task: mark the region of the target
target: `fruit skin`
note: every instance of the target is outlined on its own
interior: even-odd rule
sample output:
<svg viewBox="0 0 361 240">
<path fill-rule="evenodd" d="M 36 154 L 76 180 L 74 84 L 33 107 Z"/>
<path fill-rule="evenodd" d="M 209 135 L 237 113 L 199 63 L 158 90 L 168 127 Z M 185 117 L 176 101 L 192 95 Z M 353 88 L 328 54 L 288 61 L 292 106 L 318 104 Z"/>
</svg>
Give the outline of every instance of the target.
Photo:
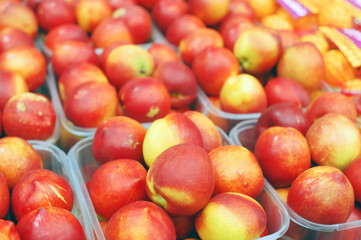
<svg viewBox="0 0 361 240">
<path fill-rule="evenodd" d="M 152 20 L 151 15 L 145 8 L 138 5 L 128 5 L 114 11 L 112 15 L 118 19 L 123 19 L 127 28 L 128 28 L 131 36 L 132 42 L 135 44 L 140 44 L 148 42 L 150 40 L 152 29 Z"/>
<path fill-rule="evenodd" d="M 279 77 L 276 77 L 269 80 L 266 84 L 264 88 L 267 96 L 268 104 L 271 105 L 283 102 L 288 102 L 293 103 L 302 107 L 306 107 L 310 104 L 311 100 L 310 96 L 304 87 L 300 83 L 295 81 L 291 79 Z"/>
<path fill-rule="evenodd" d="M 0 110 L 2 111 L 6 103 L 10 98 L 16 94 L 20 93 L 27 92 L 29 91 L 28 87 L 24 79 L 19 75 L 15 73 L 7 71 L 0 71 Z"/>
<path fill-rule="evenodd" d="M 229 14 L 222 22 L 219 28 L 219 31 L 222 37 L 224 42 L 224 46 L 233 52 L 234 48 L 234 46 L 238 38 L 244 31 L 254 27 L 254 22 L 246 16 L 243 14 L 239 13 L 235 13 L 233 14 Z"/>
<path fill-rule="evenodd" d="M 283 17 L 278 14 L 270 14 L 272 15 L 265 16 L 265 17 L 261 19 L 261 25 L 274 30 L 293 30 L 294 28 L 291 21 L 288 19 Z"/>
<path fill-rule="evenodd" d="M 62 239 L 85 240 L 86 238 L 83 228 L 78 219 L 70 212 L 62 208 L 52 207 L 44 207 L 36 210 L 31 211 L 21 218 L 19 222 L 17 223 L 16 228 L 20 235 L 23 240 L 31 240 Z"/>
<path fill-rule="evenodd" d="M 73 207 L 73 192 L 68 182 L 61 176 L 47 169 L 35 169 L 23 175 L 14 186 L 11 197 L 11 205 L 15 217 L 18 221 L 29 212 L 45 206 L 53 207 L 59 207 L 71 211 Z"/>
<path fill-rule="evenodd" d="M 136 0 L 137 3 L 142 6 L 146 8 L 147 9 L 151 10 L 154 6 L 159 0 Z"/>
<path fill-rule="evenodd" d="M 222 38 L 219 32 L 211 28 L 201 28 L 183 38 L 179 43 L 179 52 L 182 59 L 184 63 L 191 66 L 193 61 L 198 54 L 208 47 L 223 47 L 224 43 Z"/>
<path fill-rule="evenodd" d="M 361 203 L 361 180 L 360 182 L 361 174 L 361 156 L 360 156 L 350 163 L 344 171 L 344 173 L 352 185 L 354 190 L 355 196 L 355 200 L 360 203 Z"/>
<path fill-rule="evenodd" d="M 351 184 L 340 170 L 331 166 L 317 166 L 309 169 L 300 174 L 294 181 L 291 186 L 288 194 L 287 203 L 294 211 L 304 218 L 316 223 L 327 224 L 333 224 L 346 222 L 354 207 L 354 192 Z"/>
<path fill-rule="evenodd" d="M 114 11 L 118 9 L 119 8 L 129 5 L 135 5 L 137 4 L 136 0 L 108 0 L 108 2 L 112 8 L 113 10 Z"/>
<path fill-rule="evenodd" d="M 73 8 L 67 1 L 59 0 L 43 0 L 38 6 L 36 12 L 37 19 L 41 28 L 47 32 L 56 27 L 65 24 L 70 24 L 75 23 L 76 19 L 75 18 L 75 12 Z"/>
<path fill-rule="evenodd" d="M 242 0 L 230 0 L 229 11 L 227 15 L 227 16 L 235 14 L 241 14 L 253 21 L 255 21 L 255 15 L 254 11 L 248 1 Z"/>
<path fill-rule="evenodd" d="M 108 222 L 105 232 L 105 236 L 107 240 L 115 240 L 138 239 L 147 239 L 170 240 L 176 240 L 176 234 L 174 225 L 169 215 L 160 207 L 154 203 L 149 201 L 136 201 L 138 202 L 131 203 L 117 211 Z"/>
<path fill-rule="evenodd" d="M 21 240 L 21 238 L 19 234 L 16 229 L 14 222 L 10 220 L 6 220 L 0 219 L 0 235 L 1 239 L 8 240 Z"/>
<path fill-rule="evenodd" d="M 100 22 L 106 18 L 111 16 L 112 12 L 111 6 L 109 4 L 106 0 L 79 0 L 75 7 L 75 10 L 76 20 L 79 26 L 87 32 L 91 33 L 94 29 Z"/>
<path fill-rule="evenodd" d="M 307 42 L 300 42 L 294 44 L 285 50 L 280 58 L 278 62 L 277 69 L 277 75 L 280 77 L 290 78 L 298 82 L 309 92 L 320 88 L 321 84 L 324 79 L 325 75 L 325 65 L 322 54 L 320 52 L 313 43 Z"/>
<path fill-rule="evenodd" d="M 222 110 L 227 112 L 234 113 L 248 113 L 261 112 L 267 108 L 267 97 L 263 87 L 259 81 L 255 77 L 251 75 L 242 73 L 238 75 L 230 77 L 225 81 L 220 92 L 219 99 L 220 97 L 220 105 Z"/>
<path fill-rule="evenodd" d="M 288 187 L 298 175 L 311 167 L 311 155 L 306 138 L 297 130 L 295 128 L 274 126 L 267 129 L 258 137 L 255 147 L 255 154 L 263 171 L 265 178 L 276 188 Z"/>
<path fill-rule="evenodd" d="M 222 193 L 222 194 L 215 195 L 196 217 L 195 224 L 197 232 L 201 239 L 217 240 L 220 239 L 228 240 L 241 239 L 258 239 L 266 227 L 267 221 L 267 216 L 262 206 L 252 198 L 246 195 L 238 193 Z M 226 233 L 224 227 L 224 226 L 228 226 Z"/>
<path fill-rule="evenodd" d="M 88 191 L 96 212 L 98 214 L 103 218 L 110 219 L 117 210 L 133 202 L 147 199 L 147 195 L 145 186 L 147 171 L 139 162 L 131 159 L 116 159 L 103 164 L 93 173 L 89 183 Z"/>
<path fill-rule="evenodd" d="M 185 14 L 189 13 L 189 7 L 188 3 L 184 0 L 161 0 L 157 1 L 152 9 L 152 14 L 154 21 L 162 32 L 165 33 L 169 25 L 177 18 Z"/>
<path fill-rule="evenodd" d="M 228 12 L 229 8 L 230 0 L 189 0 L 188 2 L 190 11 L 192 14 L 200 18 L 205 24 L 209 26 L 213 26 L 218 24 L 224 19 Z"/>
<path fill-rule="evenodd" d="M 27 33 L 20 29 L 11 27 L 7 27 L 0 30 L 0 53 L 8 49 L 15 47 L 24 45 L 29 46 L 34 46 L 34 40 Z"/>
<path fill-rule="evenodd" d="M 93 81 L 108 83 L 110 82 L 102 70 L 96 65 L 84 62 L 68 68 L 59 76 L 58 83 L 59 95 L 62 102 L 64 102 L 73 89 L 84 82 Z"/>
<path fill-rule="evenodd" d="M 118 89 L 119 89 L 128 81 L 134 78 L 150 76 L 154 69 L 154 61 L 150 53 L 146 50 L 137 45 L 129 44 L 125 44 L 115 48 L 111 51 L 106 59 L 104 70 L 110 82 Z"/>
<path fill-rule="evenodd" d="M 10 194 L 9 187 L 5 178 L 3 174 L 0 171 L 0 220 L 6 218 L 9 212 L 10 208 Z M 1 226 L 0 228 L 1 230 Z"/>
<path fill-rule="evenodd" d="M 277 30 L 278 33 L 281 41 L 282 51 L 283 52 L 289 47 L 296 43 L 301 41 L 301 38 L 297 32 L 293 30 Z"/>
<path fill-rule="evenodd" d="M 202 28 L 205 28 L 206 26 L 202 20 L 192 14 L 184 14 L 173 21 L 168 27 L 166 33 L 166 40 L 170 43 L 178 47 L 180 43 L 181 40 L 196 31 Z"/>
<path fill-rule="evenodd" d="M 2 114 L 2 118 L 4 131 L 8 136 L 17 136 L 26 139 L 45 140 L 50 138 L 53 136 L 55 129 L 57 117 L 53 106 L 50 100 L 46 96 L 36 93 L 26 92 L 24 93 L 20 93 L 10 98 L 4 107 Z"/>
<path fill-rule="evenodd" d="M 118 41 L 122 41 L 130 43 L 134 43 L 130 32 L 128 27 L 126 25 L 125 21 L 121 18 L 116 18 L 110 17 L 105 19 L 98 24 L 96 26 L 92 32 L 91 37 L 92 42 L 96 48 L 105 48 L 112 44 L 113 43 Z"/>
<path fill-rule="evenodd" d="M 335 92 L 325 92 L 314 99 L 307 108 L 306 113 L 307 117 L 309 118 L 311 122 L 315 122 L 316 120 L 330 112 L 342 114 L 351 120 L 351 121 L 356 122 L 357 116 L 357 109 L 355 103 L 348 97 L 341 93 Z"/>
<path fill-rule="evenodd" d="M 175 50 L 176 49 L 171 48 L 169 45 L 162 43 L 153 42 L 149 48 L 148 47 L 148 52 L 152 55 L 154 62 L 154 70 L 156 71 L 157 68 L 162 64 L 167 62 L 176 61 L 180 62 L 180 58 Z"/>
<path fill-rule="evenodd" d="M 214 123 L 205 115 L 200 112 L 196 111 L 188 110 L 184 112 L 184 116 L 185 115 L 193 121 L 198 128 L 202 137 L 203 147 L 207 152 L 209 152 L 214 149 L 223 145 L 223 142 L 222 137 L 219 131 Z"/>
<path fill-rule="evenodd" d="M 143 164 L 143 157 L 142 148 L 144 137 L 146 132 L 146 128 L 137 121 L 128 117 L 122 116 L 115 116 L 117 117 L 112 117 L 107 120 L 97 128 L 93 138 L 92 147 L 92 152 L 95 159 L 100 163 L 104 163 L 113 160 L 121 158 L 128 158 L 136 160 Z"/>
<path fill-rule="evenodd" d="M 162 81 L 167 89 L 169 93 L 171 100 L 171 109 L 179 109 L 187 106 L 193 102 L 196 97 L 198 84 L 197 79 L 194 73 L 188 66 L 184 64 L 179 61 L 172 61 L 170 62 L 166 62 L 162 64 L 153 72 L 152 76 Z"/>
<path fill-rule="evenodd" d="M 278 6 L 277 1 L 273 0 L 249 0 L 248 2 L 253 10 L 255 15 L 256 19 L 260 20 L 261 19 L 276 12 L 276 11 L 278 8 Z"/>
<path fill-rule="evenodd" d="M 169 93 L 164 83 L 160 80 L 156 78 L 150 77 L 141 77 L 139 78 L 135 78 L 127 82 L 120 88 L 119 93 L 120 102 L 124 111 L 124 115 L 132 118 L 142 123 L 147 122 L 151 122 L 157 119 L 161 118 L 165 116 L 170 112 L 171 106 L 171 98 Z"/>
<path fill-rule="evenodd" d="M 0 54 L 0 70 L 12 72 L 19 74 L 26 82 L 30 91 L 34 91 L 44 83 L 46 75 L 46 61 L 43 55 L 36 47 L 23 45 L 24 46 L 20 46 L 8 49 Z"/>
<path fill-rule="evenodd" d="M 0 172 L 2 172 L 7 181 L 9 188 L 12 189 L 15 184 L 22 175 L 29 171 L 33 169 L 38 169 L 43 167 L 42 159 L 38 152 L 32 147 L 30 143 L 23 139 L 18 137 L 12 137 L 8 136 L 0 139 L 0 158 L 2 159 L 0 162 Z"/>
<path fill-rule="evenodd" d="M 187 143 L 194 144 L 199 146 L 203 146 L 202 137 L 196 125 L 186 116 L 182 113 L 178 112 L 171 112 L 164 117 L 156 120 L 152 122 L 145 135 L 143 143 L 143 156 L 146 164 L 149 168 L 153 163 L 157 156 L 170 147 L 182 143 Z"/>
<path fill-rule="evenodd" d="M 279 59 L 281 55 L 281 42 L 279 36 L 275 33 L 265 28 L 258 27 L 254 27 L 244 31 L 238 38 L 234 45 L 233 52 L 236 57 L 240 63 L 245 72 L 252 74 L 264 74 L 268 72 L 275 66 Z"/>
<path fill-rule="evenodd" d="M 304 112 L 301 107 L 291 103 L 278 103 L 270 106 L 265 110 L 261 114 L 257 121 L 255 128 L 256 128 L 256 132 L 258 136 L 262 134 L 265 130 L 273 126 L 291 127 L 296 129 L 305 135 L 311 124 L 311 122 Z"/>
<path fill-rule="evenodd" d="M 306 138 L 309 145 L 312 159 L 315 162 L 319 165 L 330 165 L 343 170 L 354 160 L 361 154 L 361 134 L 356 124 L 343 115 L 335 113 L 328 113 L 313 123 L 310 127 L 306 134 Z"/>
<path fill-rule="evenodd" d="M 236 58 L 231 51 L 225 48 L 215 47 L 208 47 L 197 55 L 194 59 L 192 65 L 192 69 L 198 80 L 198 82 L 206 94 L 218 96 L 225 81 L 230 77 L 239 74 L 240 70 L 240 66 Z"/>
<path fill-rule="evenodd" d="M 215 175 L 214 170 L 207 152 L 201 147 L 193 144 L 183 143 L 170 147 L 157 156 L 154 162 L 148 170 L 146 181 L 146 190 L 150 199 L 165 209 L 169 214 L 176 216 L 190 216 L 196 213 L 206 205 L 211 197 L 215 186 Z"/>
<path fill-rule="evenodd" d="M 99 59 L 100 65 L 103 71 L 104 70 L 105 72 L 105 68 L 107 63 L 107 59 L 110 53 L 116 48 L 122 45 L 125 45 L 130 43 L 126 41 L 117 41 L 110 44 L 110 45 L 104 48 L 102 53 L 100 54 Z"/>
<path fill-rule="evenodd" d="M 236 146 L 229 145 L 216 148 L 208 153 L 215 171 L 215 186 L 213 194 L 214 195 L 227 192 L 235 192 L 244 194 L 253 198 L 256 198 L 261 192 L 263 190 L 264 182 L 262 170 L 254 154 L 247 149 L 241 146 Z"/>
<path fill-rule="evenodd" d="M 117 92 L 115 88 L 111 84 L 107 83 L 90 81 L 81 84 L 75 88 L 73 90 L 67 98 L 64 104 L 64 111 L 67 118 L 71 121 L 77 126 L 87 128 L 97 128 L 101 124 L 107 119 L 111 117 L 116 116 L 117 110 L 119 103 Z"/>
<path fill-rule="evenodd" d="M 86 31 L 84 31 L 81 27 L 76 24 L 63 24 L 59 26 L 54 28 L 47 33 L 44 40 L 44 44 L 48 49 L 52 50 L 54 49 L 56 44 L 62 41 L 71 40 L 82 41 L 90 44 L 90 39 Z"/>
<path fill-rule="evenodd" d="M 20 2 L 12 1 L 2 1 L 0 5 L 0 30 L 7 27 L 12 27 L 20 29 L 25 32 L 34 39 L 38 32 L 38 23 L 35 12 L 24 4 Z"/>
<path fill-rule="evenodd" d="M 53 50 L 52 54 L 51 59 L 55 73 L 59 76 L 68 68 L 84 62 L 90 63 L 95 65 L 99 65 L 98 57 L 95 52 L 95 50 L 92 46 L 85 42 L 73 40 L 67 40 L 58 43 Z"/>
</svg>

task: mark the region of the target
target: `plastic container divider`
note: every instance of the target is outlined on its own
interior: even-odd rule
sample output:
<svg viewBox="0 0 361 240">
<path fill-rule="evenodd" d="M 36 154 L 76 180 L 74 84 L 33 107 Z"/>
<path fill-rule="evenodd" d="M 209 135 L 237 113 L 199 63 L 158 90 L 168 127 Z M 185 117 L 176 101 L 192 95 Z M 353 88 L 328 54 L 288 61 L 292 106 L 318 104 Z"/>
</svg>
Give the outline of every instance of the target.
<svg viewBox="0 0 361 240">
<path fill-rule="evenodd" d="M 337 224 L 320 224 L 307 220 L 296 213 L 284 202 L 280 198 L 276 191 L 275 197 L 279 199 L 287 210 L 289 214 L 291 222 L 288 231 L 280 239 L 293 239 L 334 240 L 357 240 L 361 239 L 361 219 L 353 222 Z M 253 120 L 247 120 L 236 125 L 229 133 L 232 144 L 243 146 L 253 151 L 257 138 L 255 127 L 257 119 Z"/>
<path fill-rule="evenodd" d="M 68 153 L 68 157 L 70 160 L 75 177 L 78 181 L 79 185 L 79 190 L 81 190 L 86 202 L 89 206 L 92 223 L 94 227 L 94 231 L 99 240 L 105 240 L 104 234 L 101 232 L 100 227 L 94 207 L 91 202 L 89 194 L 85 186 L 85 182 L 89 181 L 93 173 L 100 164 L 94 159 L 91 148 L 93 136 L 90 136 L 79 141 L 72 147 Z M 264 188 L 260 195 L 256 199 L 262 206 L 266 212 L 268 220 L 268 227 L 270 234 L 266 236 L 259 238 L 259 240 L 272 240 L 279 239 L 287 230 L 289 226 L 289 216 L 284 206 L 276 196 L 277 193 L 272 188 L 269 183 L 265 180 Z M 222 136 L 224 145 L 230 145 L 231 141 L 225 132 L 219 128 L 218 129 Z"/>
<path fill-rule="evenodd" d="M 94 240 L 93 228 L 95 231 L 96 227 L 93 227 L 92 221 L 90 221 L 90 213 L 88 209 L 88 204 L 85 199 L 81 191 L 79 191 L 78 182 L 76 182 L 80 180 L 74 178 L 74 174 L 70 168 L 72 167 L 67 156 L 64 151 L 63 151 L 56 146 L 50 143 L 42 141 L 36 140 L 29 140 L 28 142 L 32 145 L 35 150 L 39 153 L 43 161 L 43 168 L 50 170 L 54 172 L 64 178 L 70 185 L 73 191 L 74 199 L 72 211 L 71 211 L 81 224 L 83 226 L 86 237 L 89 240 Z"/>
</svg>

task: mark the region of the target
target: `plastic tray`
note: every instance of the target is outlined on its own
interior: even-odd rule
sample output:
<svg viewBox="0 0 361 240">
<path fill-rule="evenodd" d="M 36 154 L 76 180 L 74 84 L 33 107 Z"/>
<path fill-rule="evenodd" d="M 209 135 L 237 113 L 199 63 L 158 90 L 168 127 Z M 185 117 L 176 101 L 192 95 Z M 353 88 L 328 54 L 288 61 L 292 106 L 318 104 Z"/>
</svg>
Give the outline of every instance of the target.
<svg viewBox="0 0 361 240">
<path fill-rule="evenodd" d="M 293 211 L 286 203 L 282 201 L 282 203 L 286 208 L 288 212 L 291 219 L 289 229 L 281 239 L 302 239 L 325 240 L 356 240 L 361 239 L 361 219 L 353 222 L 338 224 L 320 224 L 312 222 L 302 217 Z M 257 137 L 255 129 L 256 120 L 248 120 L 240 123 L 235 126 L 230 132 L 230 136 L 232 144 L 244 146 L 252 151 L 254 150 L 254 146 L 257 140 Z M 276 197 L 280 200 L 280 198 L 277 193 Z"/>
<path fill-rule="evenodd" d="M 55 109 L 58 118 L 60 123 L 60 133 L 57 144 L 59 147 L 65 151 L 68 151 L 76 142 L 85 137 L 94 135 L 96 128 L 84 128 L 75 126 L 71 121 L 69 121 L 65 115 L 58 91 L 56 79 L 51 62 L 48 65 L 48 72 L 46 81 L 49 86 L 50 96 L 51 94 L 51 100 Z"/>
<path fill-rule="evenodd" d="M 94 226 L 99 231 L 95 232 L 99 240 L 105 240 L 104 236 L 100 229 L 99 223 L 94 208 L 92 204 L 87 190 L 85 186 L 85 182 L 89 181 L 94 171 L 99 165 L 94 158 L 92 152 L 91 148 L 93 137 L 89 137 L 81 140 L 72 147 L 68 153 L 68 156 L 71 161 L 72 167 L 77 174 L 79 179 L 81 177 L 80 183 L 82 190 L 87 202 L 90 206 L 91 215 Z M 265 184 L 263 190 L 256 200 L 262 205 L 266 212 L 268 220 L 268 227 L 270 234 L 258 239 L 263 240 L 270 240 L 279 239 L 287 230 L 289 226 L 289 217 L 287 211 L 282 203 L 276 196 L 277 194 L 270 184 L 265 179 Z M 219 130 L 222 136 L 224 145 L 230 145 L 231 142 L 227 135 L 220 129 Z"/>
<path fill-rule="evenodd" d="M 64 152 L 60 149 L 52 144 L 43 141 L 33 140 L 28 141 L 40 155 L 43 161 L 43 168 L 50 170 L 56 173 L 64 178 L 70 185 L 73 191 L 74 198 L 73 207 L 71 212 L 75 215 L 80 222 L 84 229 L 84 231 L 88 240 L 95 240 L 93 232 L 94 228 L 90 219 L 90 215 L 88 209 L 81 191 L 79 191 L 77 181 L 74 177 L 72 172 L 70 168 L 69 160 Z"/>
<path fill-rule="evenodd" d="M 247 120 L 258 119 L 261 113 L 250 113 L 246 114 L 246 113 L 242 114 L 230 113 L 223 111 L 212 104 L 205 92 L 204 92 L 201 87 L 198 88 L 197 97 L 193 107 L 197 110 L 201 112 L 207 116 L 218 126 L 222 128 L 225 132 L 229 133 L 233 127 L 240 122 Z M 327 92 L 331 92 L 332 90 L 328 85 L 323 82 L 320 88 L 320 90 Z"/>
</svg>

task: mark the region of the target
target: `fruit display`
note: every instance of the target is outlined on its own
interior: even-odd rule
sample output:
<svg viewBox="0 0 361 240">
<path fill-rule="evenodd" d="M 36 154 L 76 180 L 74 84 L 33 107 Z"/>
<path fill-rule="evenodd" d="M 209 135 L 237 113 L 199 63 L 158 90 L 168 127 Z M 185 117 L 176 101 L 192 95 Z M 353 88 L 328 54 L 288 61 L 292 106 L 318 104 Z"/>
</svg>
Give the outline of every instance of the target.
<svg viewBox="0 0 361 240">
<path fill-rule="evenodd" d="M 265 177 L 276 190 L 286 206 L 291 219 L 289 229 L 281 239 L 356 239 L 361 236 L 360 219 L 355 212 L 359 211 L 358 184 L 359 163 L 361 144 L 361 135 L 360 126 L 356 121 L 356 107 L 352 100 L 340 93 L 329 92 L 321 95 L 314 99 L 305 110 L 298 113 L 291 109 L 300 108 L 293 104 L 288 104 L 281 103 L 271 106 L 261 114 L 260 118 L 252 120 L 247 120 L 238 124 L 231 130 L 230 135 L 232 143 L 248 148 L 256 155 Z M 344 102 L 344 108 L 338 108 L 335 100 L 339 103 Z M 308 123 L 301 127 L 300 123 L 306 119 Z"/>
<path fill-rule="evenodd" d="M 361 40 L 361 5 L 355 0 L 323 1 L 303 0 L 137 0 L 0 0 L 0 140 L 14 145 L 10 150 L 4 150 L 0 166 L 0 225 L 0 235 L 4 232 L 15 239 L 37 239 L 44 231 L 47 238 L 60 238 L 59 224 L 63 224 L 68 239 L 269 239 L 361 239 L 359 174 L 361 150 Z M 58 167 L 47 159 L 52 155 L 38 148 L 41 143 L 67 154 Z M 35 153 L 22 147 L 26 143 L 36 146 Z"/>
<path fill-rule="evenodd" d="M 73 181 L 74 179 L 68 166 L 66 154 L 53 144 L 37 140 L 26 141 L 18 137 L 4 137 L 0 139 L 2 160 L 0 164 L 1 173 L 0 176 L 0 232 L 3 239 L 39 239 L 39 235 L 45 238 L 61 238 L 85 240 L 92 234 L 92 227 L 87 220 L 88 209 L 84 205 L 80 192 L 75 186 Z"/>
<path fill-rule="evenodd" d="M 194 110 L 183 113 L 174 112 L 153 122 L 146 128 L 140 123 L 128 117 L 120 116 L 111 118 L 96 130 L 95 135 L 82 139 L 71 148 L 68 155 L 79 179 L 85 196 L 90 207 L 94 226 L 99 230 L 94 232 L 98 239 L 123 239 L 141 237 L 160 239 L 185 239 L 190 238 L 221 239 L 252 239 L 262 237 L 277 239 L 286 231 L 289 223 L 287 212 L 271 185 L 263 177 L 262 171 L 254 155 L 244 147 L 231 145 L 228 136 L 209 119 L 204 115 Z M 116 143 L 112 139 L 118 135 L 126 143 L 118 148 L 123 150 L 117 152 Z M 202 143 L 202 136 L 213 136 L 213 144 Z M 229 233 L 225 234 L 223 226 L 230 226 Z M 141 159 L 135 160 L 135 156 L 141 153 Z M 163 151 L 157 150 L 160 146 L 165 147 Z M 106 224 L 105 231 L 100 227 Z M 224 215 L 225 210 L 231 215 Z M 98 149 L 105 149 L 101 153 Z M 205 146 L 211 146 L 206 150 Z"/>
<path fill-rule="evenodd" d="M 2 30 L 2 37 L 7 40 L 3 42 L 3 49 L 0 53 L 0 106 L 2 127 L 1 131 L 2 137 L 9 136 L 14 136 L 30 140 L 40 140 L 56 144 L 60 134 L 60 126 L 54 105 L 52 104 L 51 99 L 49 86 L 45 80 L 46 76 L 46 61 L 41 51 L 36 48 L 33 39 L 31 46 L 26 38 L 16 38 L 26 33 L 18 29 L 8 27 Z M 14 41 L 8 44 L 9 39 Z"/>
</svg>

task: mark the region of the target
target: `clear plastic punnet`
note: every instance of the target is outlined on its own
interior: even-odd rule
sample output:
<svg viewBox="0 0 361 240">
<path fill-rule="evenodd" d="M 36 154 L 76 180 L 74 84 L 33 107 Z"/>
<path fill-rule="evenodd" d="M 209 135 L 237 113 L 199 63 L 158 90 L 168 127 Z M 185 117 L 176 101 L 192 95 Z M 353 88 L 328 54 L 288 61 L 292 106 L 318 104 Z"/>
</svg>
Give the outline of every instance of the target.
<svg viewBox="0 0 361 240">
<path fill-rule="evenodd" d="M 90 217 L 90 213 L 88 209 L 88 204 L 78 186 L 77 179 L 74 178 L 74 175 L 70 169 L 72 167 L 69 163 L 66 153 L 60 149 L 56 146 L 50 143 L 42 141 L 36 140 L 29 140 L 28 142 L 32 145 L 35 150 L 39 153 L 42 159 L 43 163 L 43 168 L 50 170 L 64 178 L 70 185 L 73 191 L 74 199 L 72 211 L 71 211 L 74 215 L 79 221 L 83 227 L 87 240 L 95 240 L 93 232 L 95 229 L 91 221 Z"/>
<path fill-rule="evenodd" d="M 259 118 L 261 113 L 245 113 L 239 114 L 235 113 L 231 113 L 223 111 L 214 105 L 201 87 L 198 87 L 197 96 L 196 100 L 194 103 L 194 108 L 198 111 L 209 117 L 217 126 L 221 127 L 224 131 L 228 133 L 237 124 L 242 121 L 255 119 Z M 327 85 L 323 82 L 320 88 L 321 91 L 330 92 L 333 90 Z"/>
<path fill-rule="evenodd" d="M 85 183 L 90 180 L 93 173 L 100 165 L 94 158 L 92 151 L 92 145 L 93 137 L 91 136 L 78 141 L 68 152 L 68 157 L 69 159 L 77 179 L 79 180 L 79 186 L 89 207 L 93 226 L 94 226 L 94 233 L 99 240 L 106 240 L 100 228 L 99 222 L 88 192 L 85 186 Z M 287 230 L 289 226 L 289 217 L 285 207 L 277 197 L 277 193 L 265 179 L 264 189 L 256 199 L 263 207 L 267 215 L 268 221 L 267 226 L 269 231 L 269 235 L 259 238 L 259 240 L 272 240 L 279 239 Z M 222 136 L 224 145 L 230 145 L 231 142 L 228 136 L 219 127 L 218 129 Z"/>
<path fill-rule="evenodd" d="M 60 98 L 57 86 L 56 78 L 51 62 L 48 65 L 48 72 L 46 82 L 48 84 L 52 102 L 58 117 L 60 124 L 60 134 L 58 142 L 58 146 L 67 152 L 76 142 L 85 137 L 92 136 L 95 132 L 96 128 L 84 128 L 76 126 L 66 117 L 63 108 Z"/>
<path fill-rule="evenodd" d="M 287 231 L 280 239 L 290 240 L 297 239 L 328 240 L 356 240 L 361 239 L 361 220 L 338 224 L 321 224 L 310 221 L 302 217 L 291 209 L 279 196 L 276 191 L 275 197 L 279 199 L 287 210 L 290 217 L 290 225 Z M 243 146 L 253 151 L 257 140 L 255 126 L 257 122 L 257 118 L 253 120 L 249 120 L 238 123 L 229 133 L 232 144 Z"/>
</svg>

